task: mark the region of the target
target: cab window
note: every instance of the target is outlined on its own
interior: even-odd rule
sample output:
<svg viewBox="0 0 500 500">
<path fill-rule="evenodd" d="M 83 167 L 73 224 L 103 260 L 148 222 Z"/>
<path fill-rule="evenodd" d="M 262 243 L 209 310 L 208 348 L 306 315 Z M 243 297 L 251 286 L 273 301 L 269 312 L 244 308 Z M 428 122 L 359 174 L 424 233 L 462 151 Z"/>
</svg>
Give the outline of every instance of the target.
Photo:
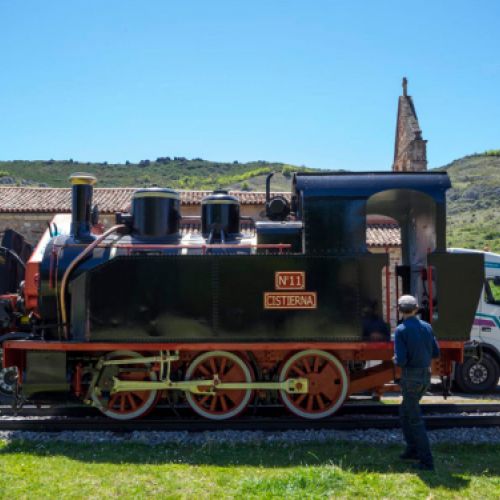
<svg viewBox="0 0 500 500">
<path fill-rule="evenodd" d="M 490 304 L 500 305 L 500 277 L 496 277 L 492 278 L 488 278 L 485 283 L 485 301 Z"/>
</svg>

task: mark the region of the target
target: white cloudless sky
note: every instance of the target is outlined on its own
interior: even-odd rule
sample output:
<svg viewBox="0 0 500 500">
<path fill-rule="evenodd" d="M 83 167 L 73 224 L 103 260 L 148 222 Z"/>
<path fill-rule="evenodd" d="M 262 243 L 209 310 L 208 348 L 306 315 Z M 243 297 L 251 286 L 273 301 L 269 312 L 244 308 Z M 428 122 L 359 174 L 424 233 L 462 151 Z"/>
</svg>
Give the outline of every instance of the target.
<svg viewBox="0 0 500 500">
<path fill-rule="evenodd" d="M 167 156 L 199 157 L 217 161 L 269 160 L 322 168 L 358 170 L 385 170 L 392 164 L 397 103 L 403 76 L 407 76 L 428 148 L 429 166 L 440 166 L 464 155 L 500 147 L 500 2 L 494 0 L 473 2 L 458 0 L 407 2 L 389 0 L 352 2 L 275 0 L 230 1 L 182 0 L 90 0 L 12 1 L 0 0 L 0 159 L 73 159 L 83 161 L 125 162 Z"/>
</svg>

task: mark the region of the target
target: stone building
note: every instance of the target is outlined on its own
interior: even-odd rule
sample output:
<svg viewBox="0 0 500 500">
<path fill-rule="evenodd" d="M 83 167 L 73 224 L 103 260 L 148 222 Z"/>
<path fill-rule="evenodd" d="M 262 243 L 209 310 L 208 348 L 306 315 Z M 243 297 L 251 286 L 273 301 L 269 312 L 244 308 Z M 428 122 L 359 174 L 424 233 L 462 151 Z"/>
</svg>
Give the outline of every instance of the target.
<svg viewBox="0 0 500 500">
<path fill-rule="evenodd" d="M 411 96 L 407 95 L 407 79 L 403 77 L 403 95 L 399 97 L 398 106 L 394 156 L 393 171 L 406 172 L 427 170 L 427 160 L 426 145 L 427 141 L 422 138 L 422 132 L 420 128 L 414 104 Z"/>
</svg>

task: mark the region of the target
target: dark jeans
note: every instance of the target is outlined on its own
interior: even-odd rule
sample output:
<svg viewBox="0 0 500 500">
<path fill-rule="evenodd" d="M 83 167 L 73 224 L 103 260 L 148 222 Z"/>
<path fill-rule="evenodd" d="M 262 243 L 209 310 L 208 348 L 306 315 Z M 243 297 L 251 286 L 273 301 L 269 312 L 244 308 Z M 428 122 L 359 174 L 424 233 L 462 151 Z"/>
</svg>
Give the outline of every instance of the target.
<svg viewBox="0 0 500 500">
<path fill-rule="evenodd" d="M 400 384 L 402 389 L 403 400 L 399 409 L 401 423 L 403 434 L 407 444 L 407 451 L 411 453 L 415 452 L 421 462 L 432 465 L 433 461 L 428 438 L 419 403 L 422 397 L 430 385 L 430 370 L 427 368 L 403 368 Z"/>
</svg>

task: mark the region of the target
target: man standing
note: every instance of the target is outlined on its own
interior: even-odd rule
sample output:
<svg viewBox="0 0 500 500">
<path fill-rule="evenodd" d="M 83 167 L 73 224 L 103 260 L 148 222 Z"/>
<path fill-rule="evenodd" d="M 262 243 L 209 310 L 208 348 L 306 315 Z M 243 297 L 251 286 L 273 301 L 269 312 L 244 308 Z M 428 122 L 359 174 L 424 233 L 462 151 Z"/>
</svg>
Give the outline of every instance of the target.
<svg viewBox="0 0 500 500">
<path fill-rule="evenodd" d="M 401 369 L 401 378 L 400 383 L 403 397 L 400 409 L 400 416 L 403 433 L 407 446 L 400 458 L 420 460 L 415 467 L 423 470 L 434 470 L 433 459 L 425 426 L 422 416 L 419 401 L 430 386 L 431 372 L 431 362 L 433 358 L 439 358 L 440 352 L 431 325 L 421 320 L 416 316 L 418 312 L 418 304 L 416 298 L 410 295 L 402 295 L 398 301 L 398 306 L 403 318 L 402 323 L 395 329 L 395 362 Z"/>
</svg>

